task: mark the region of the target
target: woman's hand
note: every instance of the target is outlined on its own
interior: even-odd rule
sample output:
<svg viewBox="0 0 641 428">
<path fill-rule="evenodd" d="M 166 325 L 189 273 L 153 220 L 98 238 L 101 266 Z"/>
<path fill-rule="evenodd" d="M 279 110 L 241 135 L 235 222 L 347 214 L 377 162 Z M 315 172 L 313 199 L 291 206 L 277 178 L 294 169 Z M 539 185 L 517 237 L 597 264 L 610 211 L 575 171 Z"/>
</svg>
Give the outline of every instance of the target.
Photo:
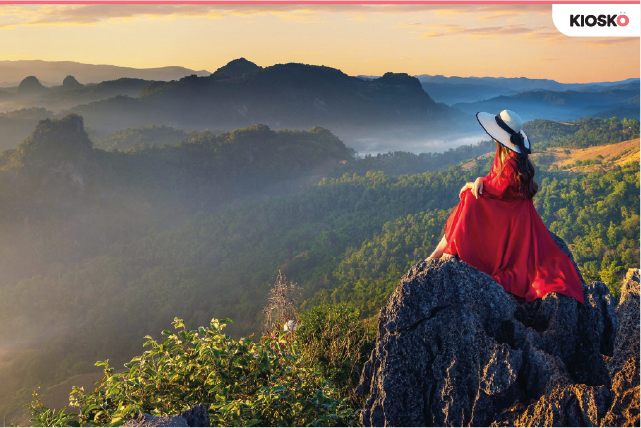
<svg viewBox="0 0 641 428">
<path fill-rule="evenodd" d="M 466 183 L 460 191 L 459 193 L 459 197 L 460 199 L 462 194 L 467 188 L 471 189 L 472 194 L 478 199 L 479 195 L 483 193 L 483 179 L 482 177 L 478 177 L 473 183 L 471 182 Z"/>
</svg>

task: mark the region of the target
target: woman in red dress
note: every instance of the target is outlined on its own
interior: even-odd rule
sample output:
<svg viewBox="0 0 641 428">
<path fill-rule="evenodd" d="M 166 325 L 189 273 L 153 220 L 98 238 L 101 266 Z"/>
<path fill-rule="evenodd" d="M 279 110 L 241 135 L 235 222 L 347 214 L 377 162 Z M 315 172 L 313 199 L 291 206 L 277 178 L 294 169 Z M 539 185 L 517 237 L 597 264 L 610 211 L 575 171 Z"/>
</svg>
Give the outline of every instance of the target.
<svg viewBox="0 0 641 428">
<path fill-rule="evenodd" d="M 491 172 L 485 177 L 478 177 L 474 183 L 467 183 L 461 190 L 459 203 L 447 220 L 444 237 L 430 257 L 439 259 L 443 254 L 455 256 L 491 276 L 508 292 L 527 301 L 532 301 L 551 292 L 563 294 L 584 303 L 582 283 L 570 258 L 556 245 L 535 209 L 532 200 L 539 187 L 533 179 L 535 172 L 533 164 L 529 161 L 530 141 L 521 129 L 523 122 L 517 114 L 506 109 L 496 116 L 488 113 L 478 113 L 477 118 L 480 124 L 497 143 L 497 150 Z"/>
</svg>

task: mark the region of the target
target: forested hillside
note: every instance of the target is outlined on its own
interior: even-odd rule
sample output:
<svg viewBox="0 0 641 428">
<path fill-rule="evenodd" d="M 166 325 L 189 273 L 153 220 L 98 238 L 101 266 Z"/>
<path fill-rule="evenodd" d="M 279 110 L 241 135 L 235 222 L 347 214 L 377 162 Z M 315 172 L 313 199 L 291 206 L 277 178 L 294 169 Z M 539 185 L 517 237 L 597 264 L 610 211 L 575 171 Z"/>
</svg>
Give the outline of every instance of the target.
<svg viewBox="0 0 641 428">
<path fill-rule="evenodd" d="M 297 194 L 251 201 L 271 183 L 302 175 L 323 161 L 349 158 L 351 152 L 329 131 L 320 127 L 305 131 L 273 131 L 262 125 L 220 134 L 196 133 L 174 146 L 138 146 L 123 152 L 107 152 L 95 148 L 83 128 L 82 117 L 71 115 L 60 121 L 42 121 L 31 136 L 17 148 L 0 155 L 0 195 L 4 200 L 0 221 L 4 239 L 0 247 L 0 416 L 15 418 L 37 385 L 49 386 L 76 374 L 95 372 L 94 361 L 109 359 L 114 368 L 138 353 L 144 335 L 164 330 L 175 316 L 184 319 L 188 326 L 208 325 L 212 317 L 234 319 L 225 331 L 236 336 L 260 331 L 262 307 L 279 270 L 302 287 L 305 311 L 321 302 L 348 303 L 362 309 L 362 316 L 374 316 L 407 268 L 430 253 L 442 235 L 445 219 L 457 201 L 460 185 L 488 172 L 492 158 L 481 158 L 467 171 L 456 165 L 446 170 L 401 175 L 402 167 L 442 169 L 442 164 L 406 162 L 413 157 L 393 155 L 389 172 L 350 173 L 328 179 Z M 587 279 L 604 279 L 616 295 L 619 279 L 628 267 L 639 266 L 639 162 L 608 171 L 585 174 L 562 171 L 539 171 L 536 178 L 542 187 L 534 202 L 546 225 L 569 243 Z M 453 163 L 454 155 L 491 149 L 480 145 L 428 157 Z M 616 122 L 602 134 L 609 141 L 627 135 Z M 569 138 L 569 133 L 558 136 L 551 124 L 546 124 L 546 139 Z M 599 121 L 581 125 L 587 134 L 604 125 Z M 346 166 L 376 165 L 373 157 Z"/>
<path fill-rule="evenodd" d="M 541 151 L 548 147 L 583 148 L 611 144 L 633 139 L 639 138 L 639 120 L 623 118 L 622 120 L 613 117 L 608 119 L 584 118 L 570 123 L 536 119 L 523 125 L 523 130 L 534 143 L 533 152 Z"/>
<path fill-rule="evenodd" d="M 43 108 L 28 108 L 26 109 L 16 110 L 8 112 L 0 113 L 0 151 L 14 148 L 23 140 L 32 133 L 33 130 L 40 120 L 54 117 L 54 113 Z"/>
<path fill-rule="evenodd" d="M 170 145 L 175 145 L 183 140 L 188 139 L 192 136 L 196 137 L 197 131 L 190 132 L 183 130 L 165 126 L 157 126 L 153 125 L 147 127 L 129 128 L 102 136 L 93 137 L 94 147 L 109 151 L 118 150 L 122 151 L 127 150 L 139 145 L 154 145 L 161 146 L 165 144 Z M 222 131 L 215 131 L 214 134 L 222 133 Z"/>
</svg>

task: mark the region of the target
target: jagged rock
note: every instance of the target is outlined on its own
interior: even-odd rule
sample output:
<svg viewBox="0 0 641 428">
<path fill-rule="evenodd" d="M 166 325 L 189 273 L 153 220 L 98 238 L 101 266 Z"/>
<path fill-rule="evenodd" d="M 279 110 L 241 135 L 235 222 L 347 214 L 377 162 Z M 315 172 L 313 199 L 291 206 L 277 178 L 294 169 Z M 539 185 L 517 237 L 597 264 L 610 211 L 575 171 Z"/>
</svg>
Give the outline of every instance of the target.
<svg viewBox="0 0 641 428">
<path fill-rule="evenodd" d="M 612 355 L 611 333 L 616 327 L 614 303 L 604 283 L 583 284 L 585 306 L 566 296 L 552 293 L 534 302 L 522 302 L 507 293 L 491 277 L 455 258 L 421 261 L 406 274 L 380 314 L 376 345 L 364 369 L 357 392 L 364 395 L 371 392 L 361 416 L 363 426 L 486 426 L 493 422 L 506 423 L 505 412 L 512 413 L 511 420 L 546 420 L 536 416 L 546 407 L 542 401 L 537 414 L 537 401 L 547 395 L 553 400 L 561 400 L 554 421 L 580 421 L 591 424 L 604 416 L 609 402 L 609 376 L 601 353 Z M 559 247 L 572 257 L 564 242 L 552 234 Z M 535 403 L 519 416 L 527 400 Z"/>
<path fill-rule="evenodd" d="M 614 345 L 615 351 L 612 359 L 609 364 L 609 369 L 613 376 L 631 359 L 639 357 L 639 348 L 640 342 L 639 333 L 640 323 L 639 319 L 640 307 L 640 294 L 639 269 L 630 269 L 627 274 L 626 278 L 622 285 L 619 306 L 617 310 L 618 325 Z"/>
<path fill-rule="evenodd" d="M 610 400 L 610 391 L 604 386 L 598 387 L 582 385 L 566 385 L 556 387 L 551 393 L 542 397 L 535 403 L 524 409 L 521 405 L 519 413 L 504 412 L 495 419 L 491 426 L 505 426 L 528 427 L 544 426 L 548 427 L 583 426 L 599 426 L 599 422 L 606 414 Z"/>
<path fill-rule="evenodd" d="M 614 397 L 611 407 L 602 423 L 602 426 L 629 426 L 640 427 L 640 406 L 641 394 L 640 396 L 639 360 L 638 356 L 628 361 L 614 377 L 612 383 L 612 393 Z"/>
<path fill-rule="evenodd" d="M 207 408 L 203 405 L 195 405 L 190 409 L 176 416 L 158 417 L 144 413 L 126 422 L 123 426 L 128 427 L 211 427 Z"/>
<path fill-rule="evenodd" d="M 612 376 L 612 385 L 613 403 L 602 424 L 604 426 L 640 426 L 640 370 L 639 365 L 640 329 L 640 296 L 639 269 L 630 269 L 621 290 L 621 300 L 617 312 L 619 322 L 615 342 L 615 353 L 609 365 Z"/>
</svg>

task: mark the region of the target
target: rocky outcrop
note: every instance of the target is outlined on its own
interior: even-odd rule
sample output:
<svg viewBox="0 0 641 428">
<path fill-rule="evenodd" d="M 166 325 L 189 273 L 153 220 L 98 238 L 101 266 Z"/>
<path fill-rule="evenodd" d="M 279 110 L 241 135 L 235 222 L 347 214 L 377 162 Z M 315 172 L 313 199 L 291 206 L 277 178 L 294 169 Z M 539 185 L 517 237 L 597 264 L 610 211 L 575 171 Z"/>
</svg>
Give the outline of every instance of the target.
<svg viewBox="0 0 641 428">
<path fill-rule="evenodd" d="M 613 403 L 603 422 L 603 426 L 640 426 L 640 362 L 639 358 L 640 340 L 640 280 L 639 269 L 630 269 L 621 290 L 621 300 L 617 310 L 618 324 L 615 342 L 615 353 L 609 365 L 612 377 L 612 383 Z"/>
<path fill-rule="evenodd" d="M 522 427 L 553 426 L 557 427 L 574 426 L 599 426 L 599 421 L 603 419 L 607 411 L 610 398 L 610 391 L 604 386 L 598 387 L 582 385 L 567 385 L 556 387 L 551 393 L 543 396 L 536 402 L 527 407 L 522 405 L 515 409 L 509 409 L 497 416 L 491 426 L 513 426 Z"/>
<path fill-rule="evenodd" d="M 597 426 L 605 420 L 612 402 L 610 375 L 603 356 L 612 356 L 615 347 L 614 332 L 618 331 L 614 302 L 605 284 L 598 282 L 588 285 L 583 282 L 585 304 L 554 292 L 534 302 L 518 301 L 487 275 L 457 259 L 421 261 L 406 274 L 380 314 L 376 346 L 364 368 L 357 392 L 369 396 L 361 417 L 365 426 L 553 426 Z M 563 241 L 552 235 L 561 249 L 572 257 Z M 637 335 L 638 331 L 638 301 L 637 297 Z"/>
<path fill-rule="evenodd" d="M 17 89 L 17 93 L 20 95 L 32 95 L 47 92 L 47 88 L 41 84 L 39 80 L 34 76 L 29 76 L 21 81 Z"/>
<path fill-rule="evenodd" d="M 85 86 L 80 83 L 77 80 L 74 76 L 70 75 L 66 76 L 62 83 L 62 89 L 66 91 L 69 90 L 74 90 L 81 89 Z"/>
<path fill-rule="evenodd" d="M 126 427 L 211 427 L 208 412 L 206 407 L 202 405 L 195 405 L 190 409 L 178 415 L 174 416 L 159 417 L 143 413 L 128 421 L 122 426 Z"/>
</svg>

